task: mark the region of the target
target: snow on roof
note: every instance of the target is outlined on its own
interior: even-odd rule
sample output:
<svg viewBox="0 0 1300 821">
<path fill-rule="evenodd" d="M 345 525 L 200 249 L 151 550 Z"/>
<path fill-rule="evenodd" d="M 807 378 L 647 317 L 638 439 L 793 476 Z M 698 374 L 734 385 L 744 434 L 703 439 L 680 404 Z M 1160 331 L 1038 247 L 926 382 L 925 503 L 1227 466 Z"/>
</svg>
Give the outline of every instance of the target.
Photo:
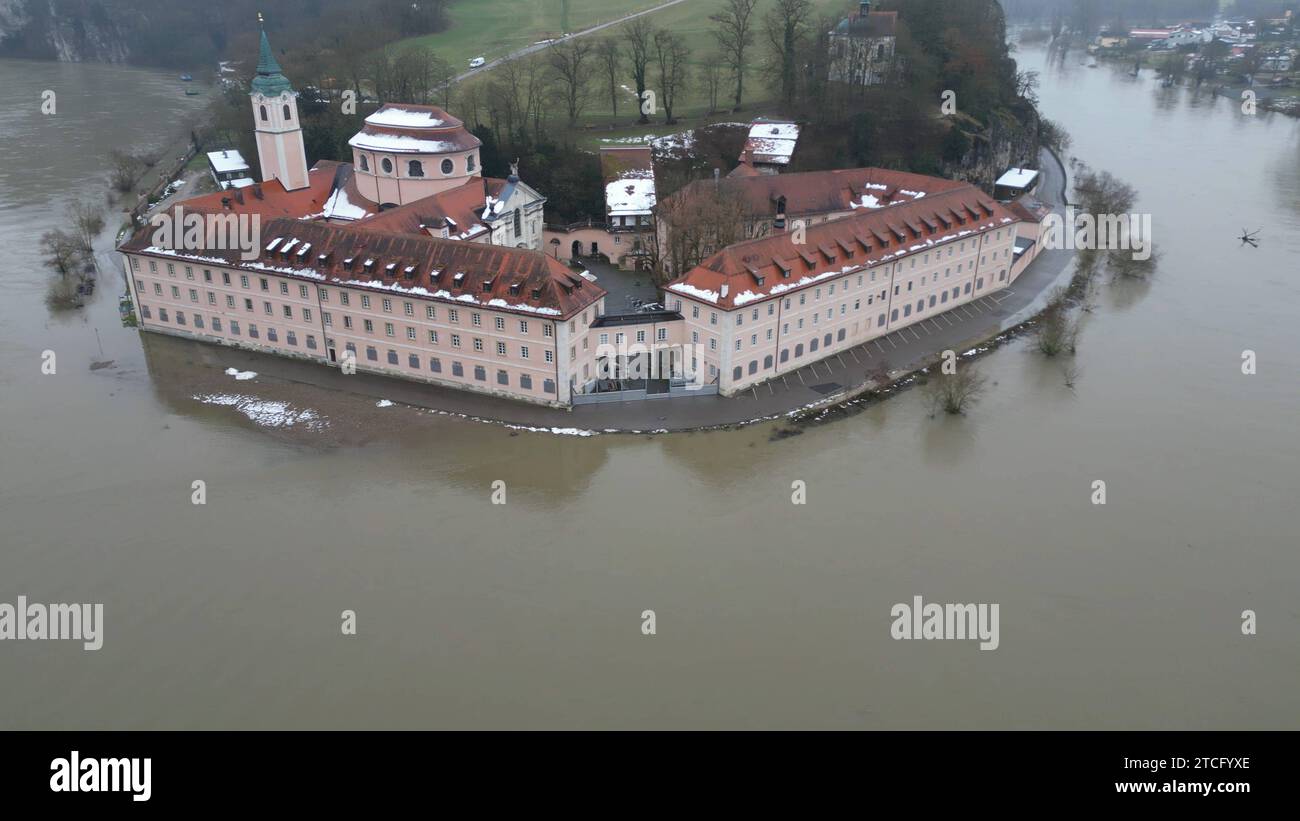
<svg viewBox="0 0 1300 821">
<path fill-rule="evenodd" d="M 368 133 L 363 131 L 351 137 L 348 144 L 352 147 L 383 152 L 400 153 L 415 153 L 434 154 L 445 153 L 457 150 L 457 146 L 454 142 L 439 140 L 427 140 L 414 137 L 381 133 Z"/>
<path fill-rule="evenodd" d="M 688 283 L 682 282 L 677 282 L 667 286 L 668 289 L 685 295 L 705 300 L 712 303 L 718 303 L 719 295 L 716 291 L 698 288 Z"/>
<path fill-rule="evenodd" d="M 368 211 L 364 208 L 351 203 L 344 188 L 339 187 L 331 196 L 325 204 L 322 214 L 323 218 L 329 218 L 353 220 L 359 220 L 369 215 Z"/>
<path fill-rule="evenodd" d="M 433 111 L 408 109 L 396 106 L 386 106 L 364 118 L 367 124 L 404 128 L 438 128 L 448 126 L 448 122 L 436 116 Z"/>
<path fill-rule="evenodd" d="M 217 173 L 223 173 L 249 170 L 249 166 L 238 150 L 233 149 L 215 151 L 207 153 L 208 160 Z"/>
<path fill-rule="evenodd" d="M 655 180 L 652 173 L 647 173 L 643 176 L 633 176 L 638 172 L 633 172 L 627 176 L 610 182 L 605 187 L 606 205 L 610 216 L 637 215 L 649 215 L 656 202 Z"/>
<path fill-rule="evenodd" d="M 795 149 L 800 132 L 799 124 L 791 122 L 756 121 L 751 126 L 741 159 L 751 155 L 756 162 L 772 164 L 788 164 Z"/>
<path fill-rule="evenodd" d="M 1039 174 L 1037 170 L 1017 168 L 1011 168 L 996 181 L 996 185 L 1017 188 L 1023 188 L 1032 184 L 1037 178 Z"/>
<path fill-rule="evenodd" d="M 244 188 L 255 184 L 254 180 L 248 177 L 240 177 L 230 180 L 221 182 L 220 185 L 223 190 L 231 188 Z"/>
</svg>

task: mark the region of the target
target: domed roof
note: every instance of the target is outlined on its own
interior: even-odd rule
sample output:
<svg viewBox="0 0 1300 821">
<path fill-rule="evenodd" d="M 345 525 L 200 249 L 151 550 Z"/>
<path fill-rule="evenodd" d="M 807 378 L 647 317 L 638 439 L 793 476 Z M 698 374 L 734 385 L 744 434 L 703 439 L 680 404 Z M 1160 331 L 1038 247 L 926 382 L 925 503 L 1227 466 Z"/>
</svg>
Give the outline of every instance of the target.
<svg viewBox="0 0 1300 821">
<path fill-rule="evenodd" d="M 413 154 L 442 154 L 462 152 L 479 147 L 482 142 L 466 129 L 463 122 L 436 106 L 405 104 L 386 104 L 365 118 L 363 129 L 348 141 L 353 148 L 388 153 Z"/>
</svg>

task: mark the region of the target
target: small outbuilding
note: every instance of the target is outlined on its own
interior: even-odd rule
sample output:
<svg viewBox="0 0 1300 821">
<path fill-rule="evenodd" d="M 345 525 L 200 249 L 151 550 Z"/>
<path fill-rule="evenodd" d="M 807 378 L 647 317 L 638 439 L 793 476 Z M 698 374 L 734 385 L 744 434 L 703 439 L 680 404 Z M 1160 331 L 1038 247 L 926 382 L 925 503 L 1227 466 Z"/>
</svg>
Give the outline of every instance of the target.
<svg viewBox="0 0 1300 821">
<path fill-rule="evenodd" d="M 1006 202 L 1016 199 L 1027 194 L 1033 194 L 1037 189 L 1041 176 L 1039 171 L 1031 169 L 1011 168 L 1004 173 L 995 183 L 994 198 L 999 201 Z"/>
</svg>

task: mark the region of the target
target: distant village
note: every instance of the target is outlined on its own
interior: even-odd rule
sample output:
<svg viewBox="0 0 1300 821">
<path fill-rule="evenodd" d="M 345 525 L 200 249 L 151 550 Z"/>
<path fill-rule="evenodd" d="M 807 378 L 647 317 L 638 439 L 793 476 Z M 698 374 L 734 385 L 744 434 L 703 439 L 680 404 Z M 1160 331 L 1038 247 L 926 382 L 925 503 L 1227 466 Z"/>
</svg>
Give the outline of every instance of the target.
<svg viewBox="0 0 1300 821">
<path fill-rule="evenodd" d="M 1103 59 L 1130 61 L 1137 67 L 1155 67 L 1167 85 L 1187 81 L 1199 87 L 1207 84 L 1235 89 L 1252 89 L 1260 96 L 1260 107 L 1300 116 L 1300 74 L 1297 70 L 1297 58 L 1300 54 L 1300 37 L 1294 12 L 1286 11 L 1283 16 L 1269 19 L 1225 19 L 1217 21 L 1188 21 L 1162 28 L 1133 28 L 1118 30 L 1113 26 L 1101 30 L 1088 45 L 1089 52 Z"/>
</svg>

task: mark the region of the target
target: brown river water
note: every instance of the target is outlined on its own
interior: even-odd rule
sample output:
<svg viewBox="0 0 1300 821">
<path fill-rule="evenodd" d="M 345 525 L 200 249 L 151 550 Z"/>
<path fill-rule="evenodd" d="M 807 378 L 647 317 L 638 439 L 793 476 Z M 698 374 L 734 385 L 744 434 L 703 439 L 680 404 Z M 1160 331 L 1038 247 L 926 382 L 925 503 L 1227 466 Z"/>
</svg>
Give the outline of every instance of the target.
<svg viewBox="0 0 1300 821">
<path fill-rule="evenodd" d="M 169 74 L 100 66 L 0 61 L 0 475 L 0 601 L 103 602 L 103 649 L 85 652 L 79 642 L 0 642 L 2 728 L 1300 728 L 1300 562 L 1296 535 L 1300 326 L 1300 120 L 1240 114 L 1232 101 L 1189 92 L 1025 50 L 1023 67 L 1043 71 L 1042 110 L 1073 134 L 1072 153 L 1134 184 L 1163 258 L 1149 284 L 1107 284 L 1084 322 L 1075 390 L 1022 338 L 979 361 L 993 389 L 965 418 L 929 418 L 918 391 L 905 392 L 850 417 L 774 442 L 772 425 L 696 434 L 579 437 L 519 432 L 306 385 L 225 376 L 229 353 L 120 327 L 114 271 L 82 312 L 52 315 L 36 241 L 73 196 L 103 197 L 110 147 L 159 144 L 197 104 Z M 920 595 L 927 601 L 999 603 L 1001 644 L 892 640 L 890 607 Z M 43 89 L 58 91 L 58 114 L 39 113 Z M 1256 611 L 1259 635 L 1242 636 L 1242 610 Z M 357 636 L 341 635 L 341 611 L 356 611 Z M 1258 374 L 1241 374 L 1244 349 L 1258 354 Z M 1261 229 L 1258 249 L 1237 242 L 1241 229 Z M 190 504 L 193 481 L 206 482 L 207 505 Z M 57 374 L 41 374 L 42 351 L 57 353 Z M 790 504 L 794 481 L 807 483 L 807 505 Z M 1090 503 L 1097 479 L 1107 482 L 1107 505 Z M 643 635 L 641 612 L 655 610 L 656 635 Z M 506 505 L 490 503 L 495 480 L 506 484 Z"/>
</svg>

